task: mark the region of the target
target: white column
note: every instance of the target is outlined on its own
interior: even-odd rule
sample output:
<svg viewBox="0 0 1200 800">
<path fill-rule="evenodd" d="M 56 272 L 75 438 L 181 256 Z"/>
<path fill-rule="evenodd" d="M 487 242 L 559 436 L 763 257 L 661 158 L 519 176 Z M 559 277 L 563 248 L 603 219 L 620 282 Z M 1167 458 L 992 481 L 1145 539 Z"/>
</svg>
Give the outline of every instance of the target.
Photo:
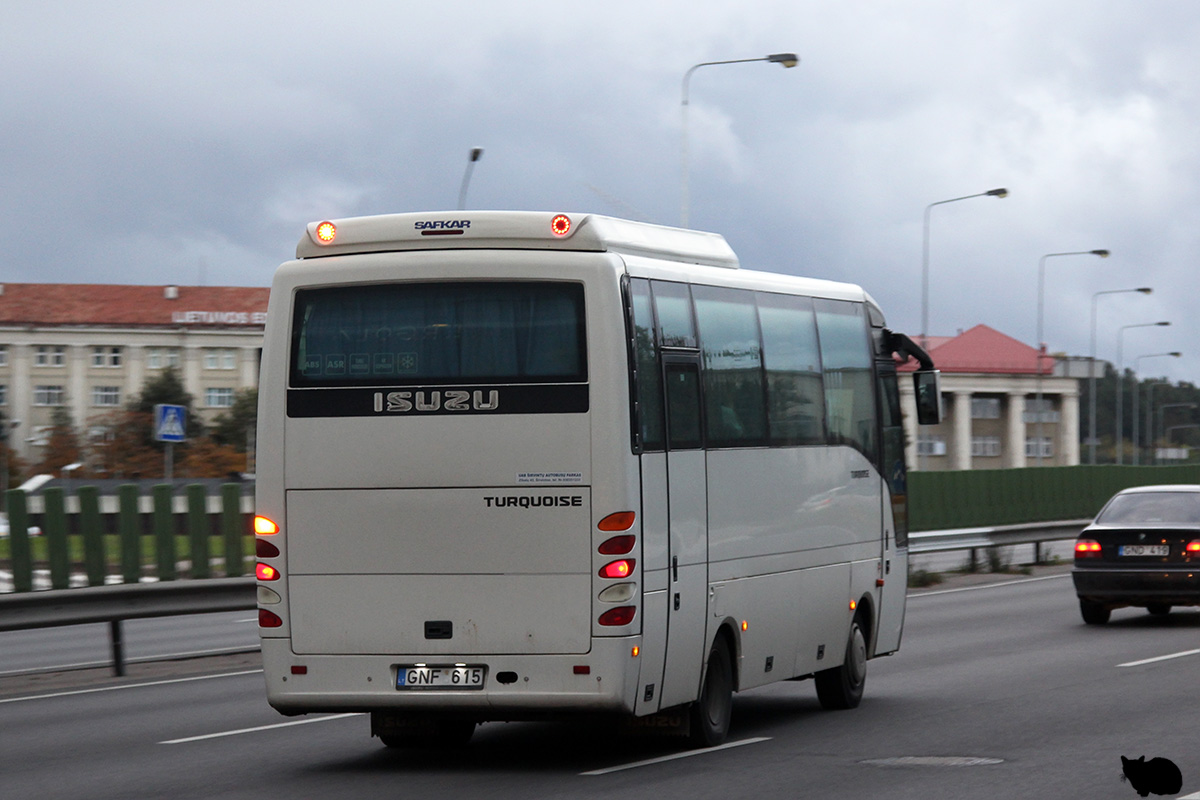
<svg viewBox="0 0 1200 800">
<path fill-rule="evenodd" d="M 33 396 L 33 387 L 30 376 L 32 352 L 31 346 L 24 344 L 14 344 L 9 346 L 9 354 L 11 367 L 12 383 L 8 390 L 9 400 L 8 418 L 10 423 L 20 419 L 20 425 L 10 431 L 10 447 L 14 450 L 25 460 L 29 460 L 30 446 L 25 440 L 32 434 L 32 423 L 31 416 Z"/>
<path fill-rule="evenodd" d="M 1058 427 L 1059 439 L 1057 448 L 1059 456 L 1057 460 L 1058 465 L 1071 466 L 1078 465 L 1080 461 L 1079 438 L 1079 393 L 1068 393 L 1061 395 L 1061 404 L 1060 419 Z"/>
<path fill-rule="evenodd" d="M 971 470 L 971 392 L 963 390 L 957 390 L 952 393 L 953 440 L 951 444 L 951 463 L 950 468 L 954 470 Z"/>
<path fill-rule="evenodd" d="M 122 370 L 123 376 L 120 403 L 124 406 L 133 396 L 142 393 L 145 377 L 145 371 L 146 349 L 145 345 L 128 345 L 123 350 Z"/>
<path fill-rule="evenodd" d="M 238 388 L 244 390 L 258 387 L 259 382 L 257 354 L 259 347 L 241 347 L 239 351 L 240 373 Z"/>
<path fill-rule="evenodd" d="M 1024 420 L 1025 408 L 1025 392 L 1013 392 L 1008 395 L 1008 407 L 1006 419 L 1006 428 L 1007 434 L 1004 449 L 1004 465 L 1008 468 L 1022 468 L 1026 466 L 1025 444 L 1026 434 L 1026 425 Z"/>
<path fill-rule="evenodd" d="M 203 349 L 192 345 L 188 345 L 181 348 L 182 369 L 181 374 L 184 385 L 185 391 L 193 396 L 197 409 L 203 408 L 203 395 L 201 389 L 200 369 L 202 365 Z"/>
<path fill-rule="evenodd" d="M 86 431 L 86 421 L 91 399 L 89 378 L 91 347 L 84 345 L 69 345 L 67 349 L 66 358 L 67 380 L 67 401 L 77 433 Z"/>
</svg>

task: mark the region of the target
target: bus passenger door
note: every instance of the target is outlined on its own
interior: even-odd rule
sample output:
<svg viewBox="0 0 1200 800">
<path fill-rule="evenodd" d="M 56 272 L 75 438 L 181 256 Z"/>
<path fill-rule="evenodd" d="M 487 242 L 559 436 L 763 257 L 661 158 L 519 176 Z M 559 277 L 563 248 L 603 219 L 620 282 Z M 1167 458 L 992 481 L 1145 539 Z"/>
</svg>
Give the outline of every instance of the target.
<svg viewBox="0 0 1200 800">
<path fill-rule="evenodd" d="M 664 708 L 697 700 L 706 651 L 705 635 L 708 612 L 708 571 L 706 462 L 701 423 L 699 356 L 664 356 L 664 389 L 667 423 L 667 477 L 669 561 L 667 647 L 660 706 Z"/>
<path fill-rule="evenodd" d="M 880 578 L 883 582 L 879 594 L 879 612 L 875 651 L 876 656 L 891 653 L 899 648 L 905 613 L 908 565 L 908 508 L 904 437 L 895 364 L 890 358 L 875 363 L 879 386 L 881 458 L 879 468 L 883 484 L 881 515 L 882 530 Z"/>
</svg>

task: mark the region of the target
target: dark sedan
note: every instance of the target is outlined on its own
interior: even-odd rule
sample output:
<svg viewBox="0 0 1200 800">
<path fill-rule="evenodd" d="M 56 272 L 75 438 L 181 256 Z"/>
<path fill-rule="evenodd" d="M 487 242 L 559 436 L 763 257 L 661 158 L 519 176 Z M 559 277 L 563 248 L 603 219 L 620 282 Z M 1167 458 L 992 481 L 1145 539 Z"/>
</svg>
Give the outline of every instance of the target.
<svg viewBox="0 0 1200 800">
<path fill-rule="evenodd" d="M 1126 489 L 1113 496 L 1077 540 L 1072 574 L 1084 622 L 1095 625 L 1105 624 L 1109 619 L 1112 609 L 1127 606 L 1145 607 L 1151 614 L 1166 615 L 1173 606 L 1200 606 L 1200 485 L 1161 485 Z"/>
</svg>

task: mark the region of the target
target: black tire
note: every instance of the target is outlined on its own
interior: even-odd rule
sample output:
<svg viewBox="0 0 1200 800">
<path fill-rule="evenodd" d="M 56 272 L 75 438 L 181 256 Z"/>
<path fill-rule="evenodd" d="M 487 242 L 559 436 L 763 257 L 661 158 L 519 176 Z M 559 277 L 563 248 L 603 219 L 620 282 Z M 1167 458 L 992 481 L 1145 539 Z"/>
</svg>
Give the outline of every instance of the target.
<svg viewBox="0 0 1200 800">
<path fill-rule="evenodd" d="M 867 657 L 867 648 L 866 639 L 857 615 L 851 625 L 843 665 L 818 672 L 814 677 L 818 698 L 822 707 L 828 710 L 839 710 L 855 708 L 860 704 L 865 686 Z"/>
<path fill-rule="evenodd" d="M 1165 616 L 1170 613 L 1172 606 L 1166 603 L 1152 603 L 1147 606 L 1147 610 L 1151 615 L 1160 616 Z"/>
<path fill-rule="evenodd" d="M 378 735 L 380 740 L 387 748 L 451 748 L 465 746 L 472 737 L 476 726 L 475 721 L 451 719 L 425 722 L 409 731 Z"/>
<path fill-rule="evenodd" d="M 1079 600 L 1081 615 L 1085 623 L 1089 625 L 1103 625 L 1109 621 L 1111 614 L 1111 609 L 1101 603 L 1084 599 Z"/>
<path fill-rule="evenodd" d="M 722 744 L 727 737 L 732 711 L 733 673 L 732 658 L 725 637 L 720 634 L 714 642 L 707 661 L 703 685 L 699 699 L 690 707 L 690 742 L 698 747 L 710 747 Z"/>
</svg>

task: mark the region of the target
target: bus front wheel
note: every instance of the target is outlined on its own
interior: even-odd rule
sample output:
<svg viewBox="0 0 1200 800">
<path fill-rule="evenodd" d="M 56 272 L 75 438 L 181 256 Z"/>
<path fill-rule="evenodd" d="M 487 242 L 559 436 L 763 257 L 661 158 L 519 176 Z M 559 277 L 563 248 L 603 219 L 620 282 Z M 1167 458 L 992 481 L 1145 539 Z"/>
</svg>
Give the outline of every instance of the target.
<svg viewBox="0 0 1200 800">
<path fill-rule="evenodd" d="M 700 698 L 690 709 L 690 740 L 696 747 L 712 747 L 723 743 L 728 733 L 732 711 L 733 671 L 731 654 L 725 636 L 719 635 L 714 642 L 708 658 Z"/>
<path fill-rule="evenodd" d="M 857 707 L 862 699 L 866 677 L 867 649 L 865 635 L 856 616 L 851 626 L 843 665 L 818 672 L 815 676 L 815 681 L 818 698 L 822 707 L 829 710 L 849 709 Z"/>
</svg>

